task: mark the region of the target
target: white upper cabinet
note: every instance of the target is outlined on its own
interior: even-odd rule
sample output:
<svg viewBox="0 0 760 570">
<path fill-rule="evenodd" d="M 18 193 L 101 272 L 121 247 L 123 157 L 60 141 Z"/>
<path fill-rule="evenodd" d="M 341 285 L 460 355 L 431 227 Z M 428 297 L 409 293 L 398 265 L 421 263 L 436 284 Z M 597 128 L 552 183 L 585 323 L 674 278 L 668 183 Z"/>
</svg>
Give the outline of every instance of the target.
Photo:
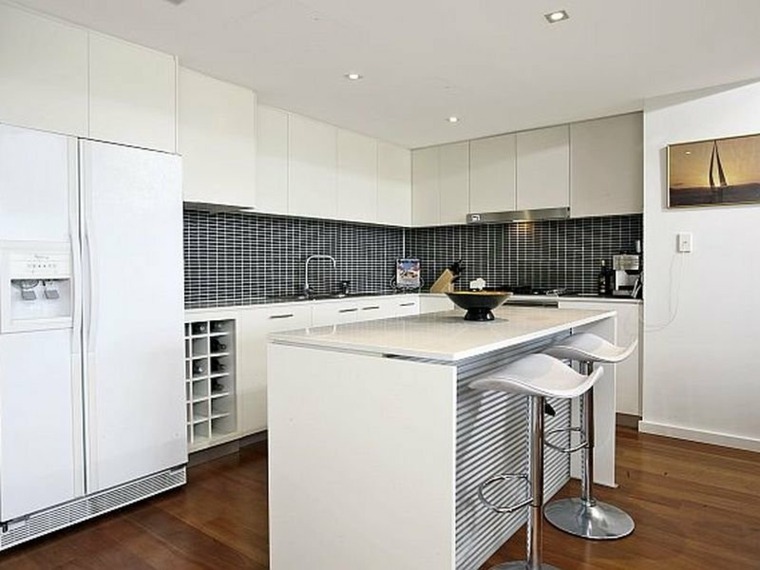
<svg viewBox="0 0 760 570">
<path fill-rule="evenodd" d="M 339 129 L 337 135 L 337 218 L 344 220 L 367 222 L 375 222 L 377 217 L 377 140 L 345 130 Z"/>
<path fill-rule="evenodd" d="M 414 226 L 437 225 L 440 218 L 440 207 L 438 161 L 438 147 L 429 147 L 412 151 L 412 222 Z"/>
<path fill-rule="evenodd" d="M 516 133 L 516 184 L 517 190 L 516 209 L 521 210 L 562 207 L 569 207 L 569 125 L 560 126 Z"/>
<path fill-rule="evenodd" d="M 400 226 L 411 226 L 412 199 L 411 182 L 411 152 L 407 149 L 379 141 L 377 149 L 377 222 L 384 224 Z"/>
<path fill-rule="evenodd" d="M 475 213 L 490 212 L 511 211 L 516 209 L 516 175 L 515 134 L 509 134 L 500 136 L 470 141 L 470 200 L 469 211 Z"/>
<path fill-rule="evenodd" d="M 176 152 L 176 59 L 172 56 L 94 32 L 90 32 L 90 138 L 171 152 Z"/>
<path fill-rule="evenodd" d="M 416 150 L 412 152 L 412 221 L 415 226 L 441 225 L 465 223 L 469 205 L 469 142 L 456 143 Z"/>
<path fill-rule="evenodd" d="M 438 147 L 439 153 L 439 189 L 440 195 L 439 218 L 438 223 L 444 225 L 465 223 L 469 207 L 469 142 L 464 142 L 449 144 Z"/>
<path fill-rule="evenodd" d="M 409 150 L 279 109 L 259 105 L 257 120 L 257 172 L 256 207 L 263 212 L 318 218 L 408 226 L 411 222 L 411 154 Z"/>
<path fill-rule="evenodd" d="M 250 207 L 255 207 L 256 169 L 256 96 L 251 90 L 212 78 L 188 69 L 179 68 L 179 151 L 183 158 L 183 196 L 185 201 L 203 202 Z"/>
<path fill-rule="evenodd" d="M 325 218 L 337 218 L 337 128 L 333 126 L 296 115 L 291 114 L 289 118 L 289 213 L 298 216 Z"/>
<path fill-rule="evenodd" d="M 23 11 L 0 3 L 0 122 L 79 136 L 88 136 L 88 76 L 87 31 Z"/>
<path fill-rule="evenodd" d="M 577 217 L 641 213 L 643 209 L 643 121 L 641 112 L 572 124 L 570 128 L 571 150 L 571 217 Z"/>
<path fill-rule="evenodd" d="M 257 122 L 256 204 L 257 209 L 269 213 L 288 214 L 288 125 L 289 117 L 287 112 L 279 109 L 259 105 L 258 107 Z"/>
</svg>

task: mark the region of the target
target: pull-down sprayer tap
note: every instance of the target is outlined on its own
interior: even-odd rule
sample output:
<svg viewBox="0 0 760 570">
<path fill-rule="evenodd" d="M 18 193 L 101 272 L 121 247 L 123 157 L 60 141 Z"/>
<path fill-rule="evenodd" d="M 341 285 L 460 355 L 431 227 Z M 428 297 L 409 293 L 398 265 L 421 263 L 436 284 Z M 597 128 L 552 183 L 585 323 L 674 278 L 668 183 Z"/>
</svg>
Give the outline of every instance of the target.
<svg viewBox="0 0 760 570">
<path fill-rule="evenodd" d="M 337 264 L 335 258 L 329 255 L 321 254 L 307 256 L 305 264 L 305 271 L 304 294 L 308 297 L 310 297 L 312 293 L 311 288 L 309 282 L 309 265 L 312 260 L 319 259 L 324 260 L 328 260 L 332 262 L 333 269 L 337 269 Z"/>
</svg>

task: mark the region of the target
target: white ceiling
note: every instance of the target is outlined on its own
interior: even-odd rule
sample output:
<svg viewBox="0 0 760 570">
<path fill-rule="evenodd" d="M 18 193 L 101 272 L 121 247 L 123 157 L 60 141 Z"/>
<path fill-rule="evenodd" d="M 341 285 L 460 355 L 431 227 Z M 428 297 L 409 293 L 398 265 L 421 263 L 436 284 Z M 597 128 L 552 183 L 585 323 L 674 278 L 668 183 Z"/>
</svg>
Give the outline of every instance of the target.
<svg viewBox="0 0 760 570">
<path fill-rule="evenodd" d="M 255 89 L 261 103 L 277 106 L 411 148 L 642 109 L 643 98 L 760 77 L 760 1 L 752 0 L 188 0 L 178 6 L 166 0 L 17 0 L 17 3 L 178 56 L 182 65 Z M 559 8 L 569 11 L 570 20 L 549 25 L 542 15 Z M 351 83 L 342 76 L 351 70 L 365 75 L 363 80 Z M 460 116 L 460 123 L 450 124 L 445 120 L 450 115 Z"/>
</svg>

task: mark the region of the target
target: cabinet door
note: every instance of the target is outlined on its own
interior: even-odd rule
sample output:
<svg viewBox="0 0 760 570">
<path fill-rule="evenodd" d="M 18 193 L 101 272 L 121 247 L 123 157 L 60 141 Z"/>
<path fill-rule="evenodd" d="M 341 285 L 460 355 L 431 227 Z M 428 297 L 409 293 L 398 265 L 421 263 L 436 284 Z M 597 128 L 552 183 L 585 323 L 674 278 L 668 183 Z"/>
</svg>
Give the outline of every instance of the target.
<svg viewBox="0 0 760 570">
<path fill-rule="evenodd" d="M 641 112 L 573 124 L 570 127 L 571 153 L 571 216 L 578 217 L 640 213 L 643 209 L 643 124 Z"/>
<path fill-rule="evenodd" d="M 253 207 L 256 180 L 255 176 L 256 142 L 255 120 L 256 106 L 255 94 L 250 90 L 206 76 L 191 70 L 179 68 L 179 151 L 183 158 L 183 196 L 185 201 L 190 201 Z"/>
<path fill-rule="evenodd" d="M 439 147 L 439 177 L 440 209 L 439 224 L 445 225 L 452 224 L 461 224 L 465 223 L 469 207 L 469 142 L 464 142 L 444 145 Z"/>
<path fill-rule="evenodd" d="M 348 301 L 346 302 L 322 302 L 313 304 L 312 317 L 312 326 L 324 326 L 359 321 L 360 307 L 359 301 Z"/>
<path fill-rule="evenodd" d="M 267 335 L 271 333 L 304 328 L 311 326 L 311 307 L 307 305 L 296 306 L 284 305 L 240 310 L 238 320 L 238 343 L 237 347 L 240 357 L 240 368 L 237 380 L 237 394 L 239 405 L 239 428 L 242 436 L 265 430 L 267 426 Z"/>
<path fill-rule="evenodd" d="M 391 316 L 397 317 L 413 315 L 417 315 L 420 314 L 420 304 L 418 295 L 410 294 L 392 298 L 390 301 L 391 305 Z"/>
<path fill-rule="evenodd" d="M 89 93 L 90 137 L 95 139 L 170 152 L 176 151 L 176 61 L 174 57 L 111 37 L 90 32 L 90 89 Z"/>
<path fill-rule="evenodd" d="M 330 125 L 291 114 L 289 120 L 289 213 L 300 216 L 322 218 L 337 218 L 337 188 L 336 179 L 337 157 L 337 128 Z"/>
<path fill-rule="evenodd" d="M 339 129 L 337 135 L 338 146 L 337 187 L 338 198 L 337 217 L 342 220 L 373 222 L 377 220 L 377 140 L 345 130 Z"/>
<path fill-rule="evenodd" d="M 256 124 L 257 128 L 256 198 L 256 207 L 263 212 L 283 214 L 288 213 L 288 113 L 279 109 L 259 105 Z"/>
<path fill-rule="evenodd" d="M 424 226 L 437 224 L 440 218 L 440 207 L 438 165 L 438 147 L 430 147 L 412 151 L 412 222 L 414 226 Z"/>
<path fill-rule="evenodd" d="M 469 211 L 474 212 L 494 212 L 515 210 L 516 206 L 515 168 L 515 135 L 513 134 L 470 141 L 470 202 Z"/>
<path fill-rule="evenodd" d="M 419 301 L 420 305 L 419 313 L 421 314 L 453 310 L 456 308 L 452 301 L 446 295 L 432 294 L 420 295 Z"/>
<path fill-rule="evenodd" d="M 640 353 L 640 348 L 638 345 L 631 356 L 622 362 L 615 365 L 604 365 L 605 369 L 610 368 L 615 373 L 616 391 L 615 397 L 616 407 L 616 412 L 633 415 L 641 416 L 640 395 Z M 627 347 L 632 341 L 640 339 L 640 320 L 641 304 L 635 303 L 613 302 L 577 302 L 561 300 L 559 308 L 590 310 L 617 311 L 616 344 Z M 600 382 L 605 381 L 604 376 Z"/>
<path fill-rule="evenodd" d="M 516 134 L 516 168 L 517 194 L 516 205 L 518 210 L 563 207 L 569 207 L 569 130 L 567 125 L 524 132 Z"/>
<path fill-rule="evenodd" d="M 412 204 L 411 165 L 411 152 L 407 149 L 379 141 L 377 160 L 378 175 L 377 188 L 377 222 L 385 224 L 400 226 L 411 226 Z"/>
<path fill-rule="evenodd" d="M 88 132 L 87 105 L 88 73 L 87 30 L 66 25 L 0 3 L 0 121 L 9 124 L 29 127 L 78 136 L 86 136 Z"/>
</svg>

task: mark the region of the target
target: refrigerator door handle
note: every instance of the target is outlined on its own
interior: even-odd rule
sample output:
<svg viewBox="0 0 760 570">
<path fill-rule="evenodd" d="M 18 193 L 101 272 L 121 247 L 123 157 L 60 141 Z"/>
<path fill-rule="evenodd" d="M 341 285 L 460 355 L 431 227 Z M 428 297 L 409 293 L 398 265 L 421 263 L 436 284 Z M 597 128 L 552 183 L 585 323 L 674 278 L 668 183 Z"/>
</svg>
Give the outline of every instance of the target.
<svg viewBox="0 0 760 570">
<path fill-rule="evenodd" d="M 69 236 L 72 258 L 72 294 L 73 298 L 72 337 L 71 351 L 73 355 L 81 354 L 82 342 L 82 304 L 83 288 L 82 281 L 83 277 L 81 243 L 79 228 L 79 195 L 77 153 L 76 141 L 70 141 L 68 150 L 70 158 L 69 203 Z"/>
<path fill-rule="evenodd" d="M 96 282 L 96 246 L 93 236 L 91 185 L 85 173 L 83 177 L 83 190 L 82 195 L 84 219 L 83 224 L 83 234 L 87 265 L 87 320 L 85 334 L 87 352 L 94 353 L 97 335 L 97 322 L 99 298 Z"/>
</svg>

